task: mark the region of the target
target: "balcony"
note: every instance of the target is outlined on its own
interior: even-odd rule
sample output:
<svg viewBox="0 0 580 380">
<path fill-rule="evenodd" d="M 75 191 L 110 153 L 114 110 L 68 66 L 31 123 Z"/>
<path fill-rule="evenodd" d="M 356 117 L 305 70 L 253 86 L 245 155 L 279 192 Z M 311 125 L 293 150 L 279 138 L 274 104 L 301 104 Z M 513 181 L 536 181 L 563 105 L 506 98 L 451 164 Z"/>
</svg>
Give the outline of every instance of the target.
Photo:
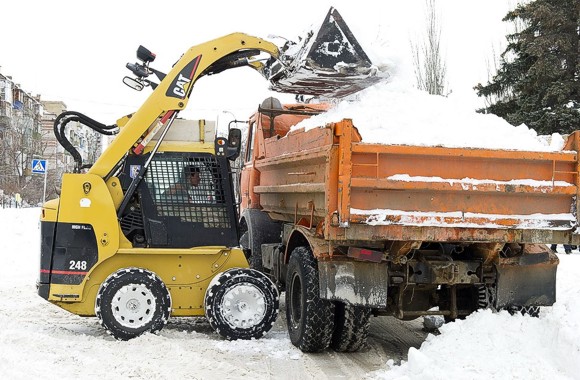
<svg viewBox="0 0 580 380">
<path fill-rule="evenodd" d="M 12 112 L 12 108 L 10 103 L 6 101 L 2 100 L 0 100 L 0 128 L 5 129 L 3 128 L 7 128 L 11 126 Z"/>
</svg>

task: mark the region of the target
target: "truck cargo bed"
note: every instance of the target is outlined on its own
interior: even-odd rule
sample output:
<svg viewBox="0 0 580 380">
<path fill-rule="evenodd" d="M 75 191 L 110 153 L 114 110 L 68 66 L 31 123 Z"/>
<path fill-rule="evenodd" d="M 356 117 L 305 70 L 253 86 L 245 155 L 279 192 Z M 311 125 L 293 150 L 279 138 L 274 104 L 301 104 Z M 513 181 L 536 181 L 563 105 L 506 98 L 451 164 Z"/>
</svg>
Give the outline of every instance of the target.
<svg viewBox="0 0 580 380">
<path fill-rule="evenodd" d="M 484 149 L 365 144 L 349 119 L 318 128 L 292 131 L 282 138 L 278 135 L 265 140 L 261 159 L 253 163 L 260 174 L 259 183 L 253 190 L 259 197 L 259 205 L 275 219 L 317 226 L 327 240 L 393 240 L 467 242 L 570 243 L 577 244 L 580 240 L 575 232 L 577 224 L 578 161 L 576 133 L 570 136 L 566 152 L 536 152 Z"/>
</svg>

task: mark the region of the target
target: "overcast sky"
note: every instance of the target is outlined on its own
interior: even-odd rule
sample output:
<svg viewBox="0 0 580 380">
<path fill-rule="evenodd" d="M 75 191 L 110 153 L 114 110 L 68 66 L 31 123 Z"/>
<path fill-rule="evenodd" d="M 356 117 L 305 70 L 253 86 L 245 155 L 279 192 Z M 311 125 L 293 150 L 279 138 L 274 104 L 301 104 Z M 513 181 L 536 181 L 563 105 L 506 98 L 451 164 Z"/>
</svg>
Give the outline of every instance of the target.
<svg viewBox="0 0 580 380">
<path fill-rule="evenodd" d="M 234 32 L 242 32 L 265 38 L 272 35 L 294 38 L 313 25 L 319 26 L 331 5 L 337 8 L 363 47 L 374 61 L 386 59 L 408 75 L 412 68 L 409 62 L 410 42 L 424 31 L 424 0 L 369 2 L 371 1 L 334 0 L 279 2 L 253 1 L 201 2 L 166 0 L 119 1 L 103 0 L 92 2 L 56 0 L 21 0 L 2 3 L 0 22 L 3 36 L 0 40 L 0 73 L 9 75 L 30 94 L 40 94 L 43 100 L 63 100 L 70 110 L 78 111 L 109 125 L 123 115 L 135 111 L 149 93 L 147 89 L 138 94 L 121 83 L 122 77 L 129 74 L 124 64 L 136 61 L 135 52 L 140 43 L 158 55 L 153 67 L 165 72 L 191 46 Z M 454 95 L 474 99 L 472 86 L 487 79 L 486 62 L 492 58 L 492 46 L 499 53 L 505 44 L 505 36 L 508 25 L 500 21 L 513 4 L 513 0 L 438 0 L 450 87 Z M 268 95 L 267 82 L 252 69 L 243 68 L 199 80 L 188 108 L 193 117 L 213 118 L 222 110 L 228 110 L 242 119 Z"/>
</svg>

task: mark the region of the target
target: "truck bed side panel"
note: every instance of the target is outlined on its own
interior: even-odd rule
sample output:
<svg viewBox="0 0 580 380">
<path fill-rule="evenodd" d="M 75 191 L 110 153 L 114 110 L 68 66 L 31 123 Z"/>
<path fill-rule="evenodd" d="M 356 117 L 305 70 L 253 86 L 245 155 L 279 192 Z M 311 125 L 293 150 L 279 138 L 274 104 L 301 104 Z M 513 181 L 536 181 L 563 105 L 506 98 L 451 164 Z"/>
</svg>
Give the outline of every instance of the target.
<svg viewBox="0 0 580 380">
<path fill-rule="evenodd" d="M 254 190 L 260 194 L 260 205 L 276 219 L 294 222 L 301 220 L 313 226 L 325 220 L 325 237 L 329 239 L 384 240 L 491 241 L 541 243 L 572 241 L 577 223 L 576 209 L 578 156 L 576 151 L 544 152 L 531 152 L 482 149 L 366 144 L 360 141 L 358 133 L 349 119 L 325 127 L 296 131 L 281 139 L 275 138 L 266 140 L 265 157 L 256 162 L 261 174 L 260 183 Z"/>
</svg>

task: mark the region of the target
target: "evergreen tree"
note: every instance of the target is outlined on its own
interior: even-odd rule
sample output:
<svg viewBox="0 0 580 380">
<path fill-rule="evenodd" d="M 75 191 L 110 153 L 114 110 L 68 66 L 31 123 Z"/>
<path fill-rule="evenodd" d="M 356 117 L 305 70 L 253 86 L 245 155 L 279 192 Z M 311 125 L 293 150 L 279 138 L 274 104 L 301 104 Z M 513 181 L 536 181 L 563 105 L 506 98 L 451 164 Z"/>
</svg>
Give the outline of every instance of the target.
<svg viewBox="0 0 580 380">
<path fill-rule="evenodd" d="M 478 84 L 475 88 L 478 95 L 494 99 L 490 105 L 477 111 L 485 113 L 493 113 L 503 118 L 513 125 L 524 123 L 541 134 L 568 133 L 580 129 L 580 89 L 579 85 L 580 65 L 580 0 L 537 0 L 518 6 L 504 17 L 503 21 L 514 22 L 521 22 L 521 30 L 507 36 L 508 46 L 501 56 L 500 66 L 497 73 L 487 85 Z"/>
</svg>

